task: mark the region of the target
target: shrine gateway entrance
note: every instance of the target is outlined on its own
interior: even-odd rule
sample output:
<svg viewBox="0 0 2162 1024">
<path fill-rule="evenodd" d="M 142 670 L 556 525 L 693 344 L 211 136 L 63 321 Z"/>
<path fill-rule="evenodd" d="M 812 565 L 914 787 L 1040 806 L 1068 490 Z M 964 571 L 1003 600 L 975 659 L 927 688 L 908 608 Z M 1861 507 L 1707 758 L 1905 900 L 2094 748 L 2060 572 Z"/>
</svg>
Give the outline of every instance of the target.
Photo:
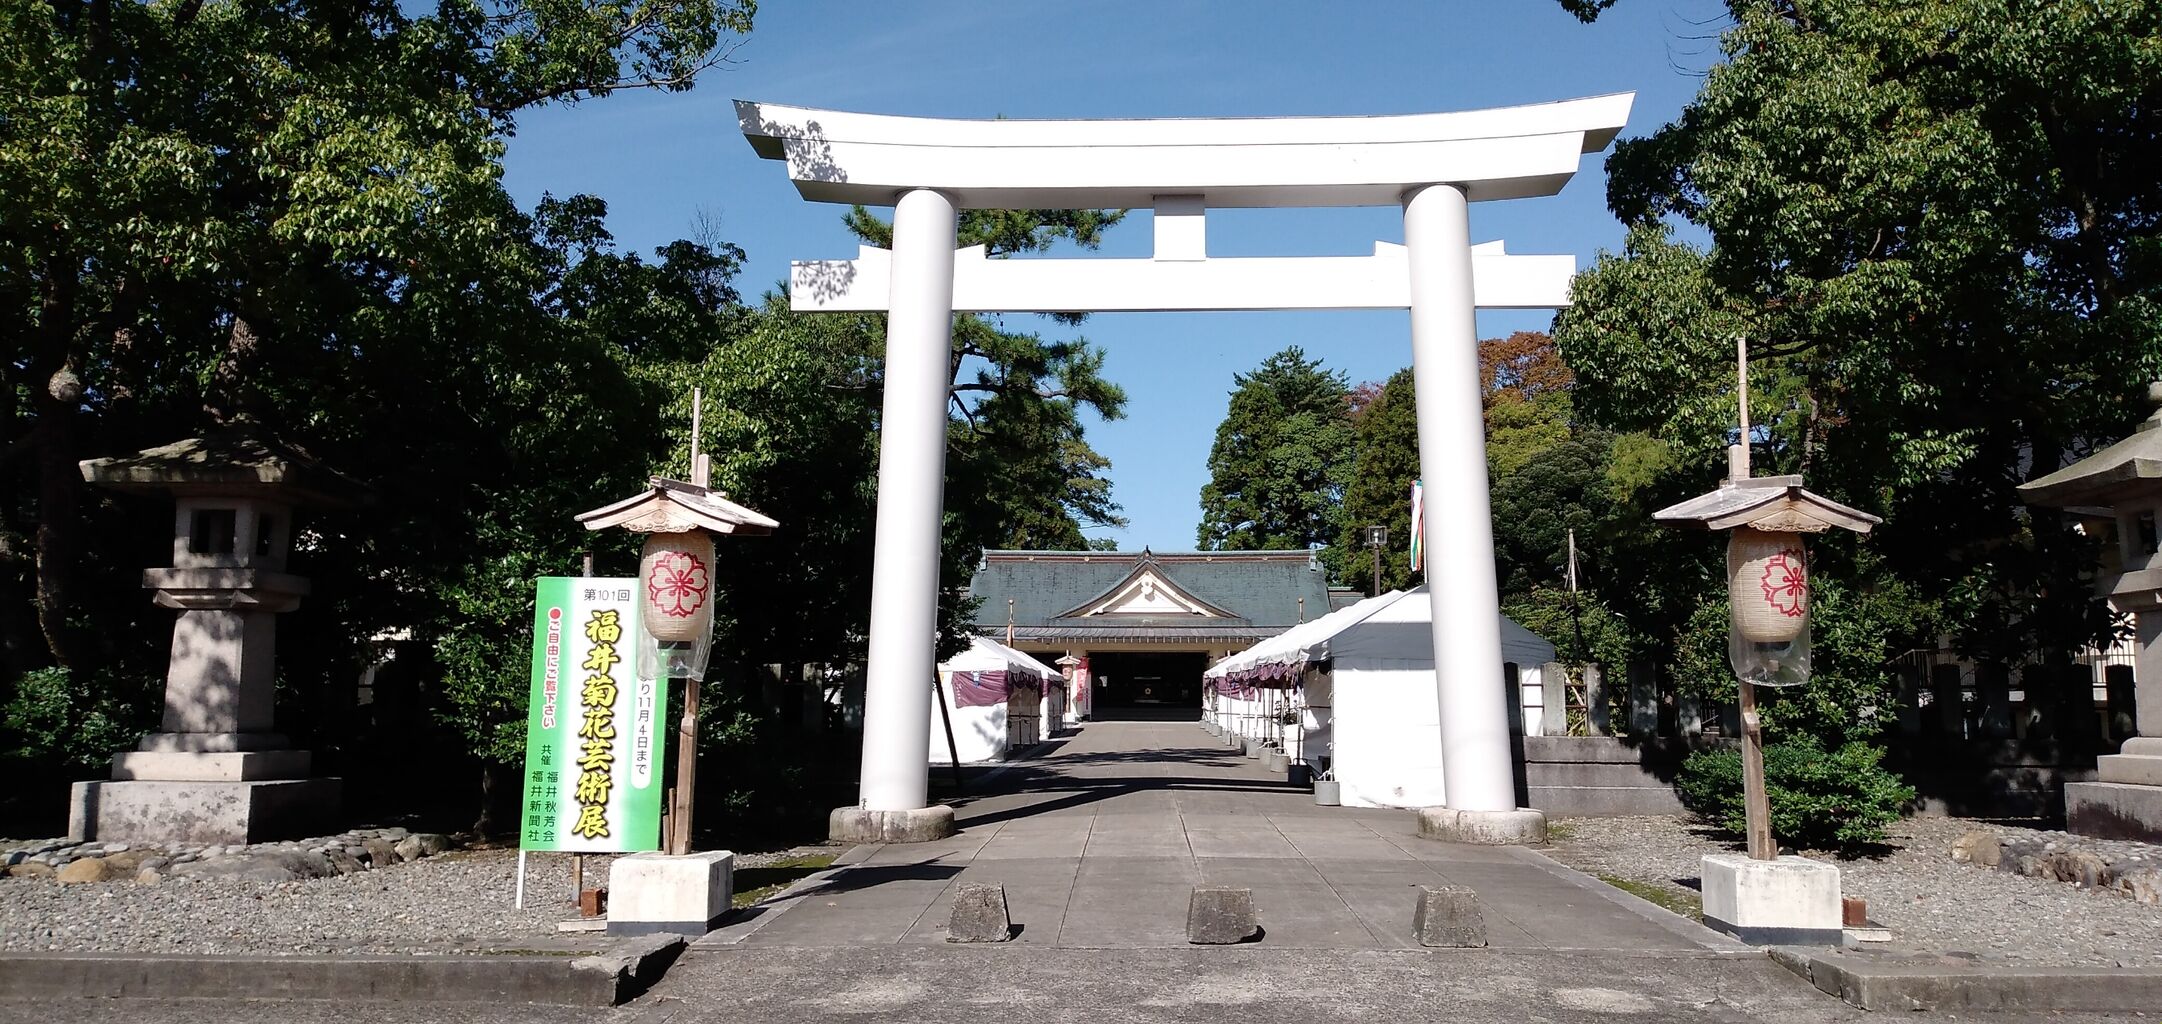
<svg viewBox="0 0 2162 1024">
<path fill-rule="evenodd" d="M 782 161 L 805 200 L 894 207 L 892 250 L 863 247 L 855 259 L 794 262 L 790 282 L 792 308 L 805 311 L 882 311 L 889 313 L 859 804 L 833 812 L 832 839 L 856 842 L 920 842 L 952 833 L 952 809 L 928 805 L 926 749 L 931 725 L 923 688 L 933 670 L 952 314 L 964 312 L 1194 311 L 1409 308 L 1424 510 L 1446 806 L 1422 811 L 1422 831 L 1489 841 L 1544 835 L 1543 816 L 1514 806 L 1474 310 L 1566 306 L 1575 257 L 1508 255 L 1500 243 L 1471 244 L 1468 203 L 1554 195 L 1575 175 L 1583 154 L 1604 150 L 1627 121 L 1631 92 L 1542 104 L 1458 112 L 1383 116 L 1127 120 L 958 120 L 874 115 L 737 101 L 741 129 L 758 155 Z M 1147 208 L 1154 210 L 1153 257 L 993 260 L 979 247 L 955 251 L 959 209 Z M 1209 258 L 1205 252 L 1208 208 L 1402 206 L 1405 244 L 1377 243 L 1370 257 Z"/>
</svg>

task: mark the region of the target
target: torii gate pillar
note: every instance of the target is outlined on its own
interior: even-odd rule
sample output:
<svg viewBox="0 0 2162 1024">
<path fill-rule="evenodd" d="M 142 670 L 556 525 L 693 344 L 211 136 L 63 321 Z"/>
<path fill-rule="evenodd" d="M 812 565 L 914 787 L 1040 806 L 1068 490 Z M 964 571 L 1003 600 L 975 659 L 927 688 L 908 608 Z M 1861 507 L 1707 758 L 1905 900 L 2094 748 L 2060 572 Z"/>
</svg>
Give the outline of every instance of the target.
<svg viewBox="0 0 2162 1024">
<path fill-rule="evenodd" d="M 929 691 L 936 672 L 935 648 L 953 308 L 953 271 L 958 211 L 946 196 L 925 188 L 905 193 L 896 204 L 893 237 L 895 260 L 890 303 L 881 426 L 871 617 L 865 696 L 865 724 L 859 806 L 835 810 L 829 824 L 835 838 L 889 842 L 922 841 L 952 833 L 953 809 L 928 803 Z"/>
<path fill-rule="evenodd" d="M 1467 197 L 1460 187 L 1443 184 L 1414 189 L 1404 202 L 1416 411 L 1421 479 L 1426 489 L 1423 514 L 1447 811 L 1511 815 L 1516 809 L 1500 644 L 1498 600 L 1475 314 Z M 1532 835 L 1513 837 L 1536 843 L 1544 840 L 1544 818 L 1534 812 L 1501 819 Z M 1450 838 L 1463 814 L 1432 822 L 1422 813 L 1421 830 Z"/>
<path fill-rule="evenodd" d="M 864 247 L 856 259 L 794 263 L 790 297 L 796 310 L 889 311 L 860 803 L 833 811 L 832 839 L 859 842 L 917 842 L 951 834 L 951 808 L 927 806 L 929 699 L 934 656 L 952 312 L 1409 308 L 1411 317 L 1436 669 L 1445 806 L 1421 811 L 1421 835 L 1470 842 L 1535 842 L 1544 838 L 1544 816 L 1514 804 L 1474 312 L 1479 308 L 1551 308 L 1567 305 L 1573 257 L 1508 255 L 1498 243 L 1470 244 L 1468 203 L 1554 194 L 1572 177 L 1583 154 L 1604 149 L 1627 120 L 1630 93 L 1545 104 L 1465 112 L 1374 117 L 1087 121 L 964 121 L 884 116 L 737 102 L 740 126 L 759 155 L 785 161 L 801 195 L 813 201 L 896 206 L 893 251 Z M 1157 251 L 1148 259 L 988 259 L 981 247 L 954 251 L 958 209 L 1062 209 L 1153 207 Z M 1377 243 L 1372 256 L 1211 259 L 1205 249 L 1208 208 L 1401 205 L 1405 210 L 1405 245 Z"/>
</svg>

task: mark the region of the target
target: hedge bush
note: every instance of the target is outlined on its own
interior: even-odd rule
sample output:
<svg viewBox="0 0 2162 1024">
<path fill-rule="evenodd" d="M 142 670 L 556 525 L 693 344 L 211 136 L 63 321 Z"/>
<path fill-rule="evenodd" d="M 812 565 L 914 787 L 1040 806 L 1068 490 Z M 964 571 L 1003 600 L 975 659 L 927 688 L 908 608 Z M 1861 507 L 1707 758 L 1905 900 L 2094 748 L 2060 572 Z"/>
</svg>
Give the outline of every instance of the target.
<svg viewBox="0 0 2162 1024">
<path fill-rule="evenodd" d="M 1814 740 L 1802 736 L 1766 746 L 1765 771 L 1774 836 L 1784 847 L 1849 850 L 1886 841 L 1886 826 L 1899 819 L 1915 798 L 1915 790 L 1882 766 L 1883 750 L 1867 742 L 1849 742 L 1830 752 Z M 1741 755 L 1738 750 L 1702 750 L 1687 758 L 1674 784 L 1684 805 L 1706 822 L 1738 837 L 1745 834 Z"/>
</svg>

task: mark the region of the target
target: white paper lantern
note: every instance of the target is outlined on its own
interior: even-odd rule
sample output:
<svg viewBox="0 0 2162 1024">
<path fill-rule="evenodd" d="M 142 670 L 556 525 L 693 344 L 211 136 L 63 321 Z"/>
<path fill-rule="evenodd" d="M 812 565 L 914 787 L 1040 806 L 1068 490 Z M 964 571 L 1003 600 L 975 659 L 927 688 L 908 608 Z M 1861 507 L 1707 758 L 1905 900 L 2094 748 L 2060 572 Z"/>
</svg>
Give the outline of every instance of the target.
<svg viewBox="0 0 2162 1024">
<path fill-rule="evenodd" d="M 1809 598 L 1807 568 L 1801 535 L 1793 533 L 1772 533 L 1744 527 L 1731 531 L 1727 560 L 1734 629 L 1742 641 L 1761 644 L 1783 644 L 1798 638 L 1807 626 Z"/>
<path fill-rule="evenodd" d="M 710 639 L 713 616 L 715 547 L 711 536 L 701 529 L 687 532 L 649 534 L 644 546 L 640 564 L 644 632 L 665 644 L 700 643 Z"/>
</svg>

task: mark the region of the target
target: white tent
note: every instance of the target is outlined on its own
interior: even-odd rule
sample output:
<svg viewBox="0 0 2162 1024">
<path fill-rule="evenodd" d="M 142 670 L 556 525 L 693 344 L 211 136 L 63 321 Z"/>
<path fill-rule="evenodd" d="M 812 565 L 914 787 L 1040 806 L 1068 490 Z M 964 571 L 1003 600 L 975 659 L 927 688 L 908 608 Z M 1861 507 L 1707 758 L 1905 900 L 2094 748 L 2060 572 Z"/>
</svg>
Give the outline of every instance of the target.
<svg viewBox="0 0 2162 1024">
<path fill-rule="evenodd" d="M 1305 707 L 1297 753 L 1309 762 L 1327 763 L 1346 806 L 1420 807 L 1444 804 L 1439 716 L 1430 623 L 1432 602 L 1424 587 L 1373 597 L 1277 636 L 1212 667 L 1207 674 L 1228 684 L 1244 681 L 1263 688 L 1297 682 Z M 1498 620 L 1504 663 L 1515 667 L 1520 684 L 1535 684 L 1542 666 L 1556 659 L 1553 646 L 1504 616 Z M 1225 695 L 1235 715 L 1253 701 Z M 1264 703 L 1269 695 L 1265 688 L 1254 695 Z"/>
<path fill-rule="evenodd" d="M 1011 750 L 1039 743 L 1045 731 L 1041 718 L 1045 691 L 1062 680 L 1058 672 L 1028 655 L 987 637 L 972 637 L 970 648 L 938 665 L 940 687 L 928 706 L 933 719 L 928 749 L 930 763 L 947 763 L 951 757 L 939 697 L 943 697 L 945 717 L 950 720 L 955 749 L 964 764 L 1000 760 Z"/>
</svg>

